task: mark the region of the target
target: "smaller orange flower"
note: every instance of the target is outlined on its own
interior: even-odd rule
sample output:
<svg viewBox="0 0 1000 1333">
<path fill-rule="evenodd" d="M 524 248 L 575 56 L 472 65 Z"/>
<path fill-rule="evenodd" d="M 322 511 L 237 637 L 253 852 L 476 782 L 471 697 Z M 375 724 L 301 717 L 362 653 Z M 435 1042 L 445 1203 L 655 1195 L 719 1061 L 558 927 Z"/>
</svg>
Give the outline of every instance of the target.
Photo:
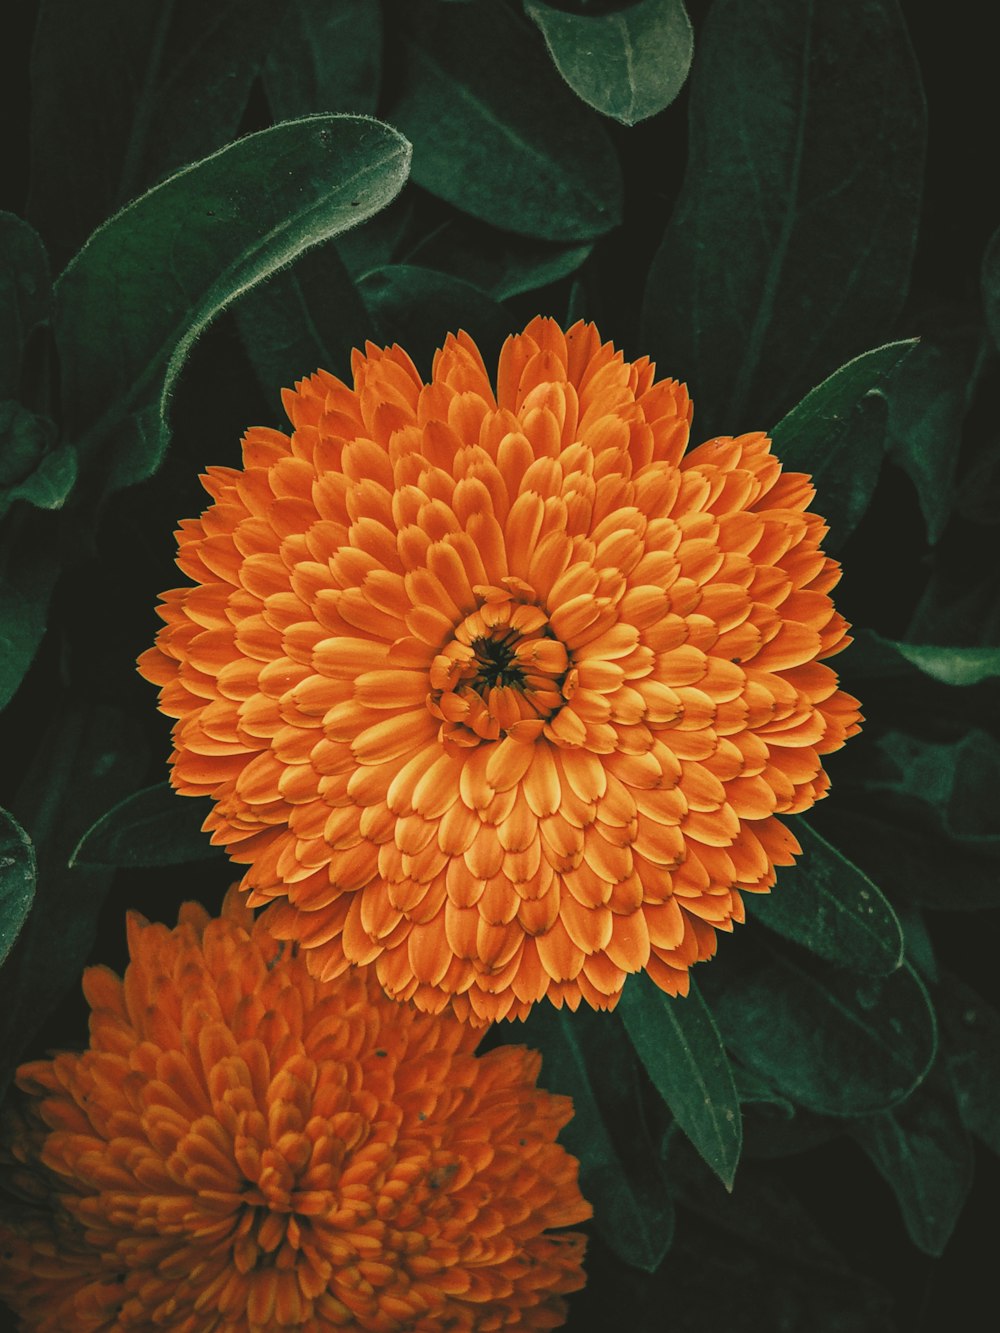
<svg viewBox="0 0 1000 1333">
<path fill-rule="evenodd" d="M 130 962 L 123 981 L 103 967 L 88 969 L 83 988 L 92 1009 L 90 1049 L 24 1065 L 17 1082 L 30 1099 L 7 1113 L 4 1136 L 8 1183 L 28 1204 L 20 1221 L 0 1221 L 0 1294 L 31 1329 L 55 1333 L 162 1328 L 178 1333 L 352 1329 L 385 1333 L 556 1328 L 565 1318 L 564 1294 L 583 1287 L 584 1236 L 555 1229 L 585 1220 L 591 1213 L 577 1186 L 577 1163 L 555 1140 L 572 1113 L 570 1101 L 535 1087 L 541 1057 L 521 1047 L 502 1047 L 476 1058 L 480 1033 L 449 1015 L 431 1016 L 387 998 L 370 969 L 354 969 L 329 982 L 312 977 L 296 947 L 278 942 L 232 890 L 218 919 L 187 903 L 174 930 L 129 916 Z"/>
</svg>

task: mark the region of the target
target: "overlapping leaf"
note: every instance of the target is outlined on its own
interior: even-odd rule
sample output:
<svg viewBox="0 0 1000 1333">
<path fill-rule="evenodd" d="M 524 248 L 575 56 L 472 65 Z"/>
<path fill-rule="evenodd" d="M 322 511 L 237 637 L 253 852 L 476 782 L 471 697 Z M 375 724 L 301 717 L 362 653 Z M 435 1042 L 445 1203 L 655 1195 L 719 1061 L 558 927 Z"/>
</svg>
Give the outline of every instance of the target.
<svg viewBox="0 0 1000 1333">
<path fill-rule="evenodd" d="M 284 15 L 270 34 L 262 75 L 265 92 L 276 120 L 299 118 L 315 112 L 373 114 L 378 100 L 382 49 L 382 16 L 380 7 L 369 0 L 339 0 L 334 4 L 316 4 L 314 0 L 286 0 Z"/>
<path fill-rule="evenodd" d="M 644 973 L 628 980 L 618 1010 L 633 1045 L 653 1083 L 685 1133 L 727 1188 L 732 1188 L 742 1141 L 740 1104 L 726 1053 L 713 1018 L 693 982 L 689 995 L 682 1000 L 664 994 Z"/>
<path fill-rule="evenodd" d="M 70 436 L 84 457 L 111 444 L 110 485 L 120 486 L 148 477 L 158 465 L 167 441 L 167 400 L 192 342 L 223 306 L 308 248 L 363 220 L 393 198 L 406 179 L 410 146 L 393 129 L 365 117 L 317 116 L 282 124 L 243 139 L 163 182 L 97 230 L 57 283 L 56 332 L 62 354 L 64 399 Z"/>
<path fill-rule="evenodd" d="M 581 1191 L 594 1207 L 595 1224 L 608 1244 L 628 1265 L 654 1272 L 669 1247 L 673 1228 L 673 1207 L 658 1167 L 658 1155 L 637 1122 L 638 1092 L 631 1065 L 632 1055 L 613 1016 L 580 1009 L 576 1015 L 538 1004 L 524 1025 L 527 1044 L 543 1053 L 540 1085 L 573 1098 L 574 1116 L 559 1138 L 581 1161 Z"/>
<path fill-rule="evenodd" d="M 544 35 L 553 60 L 566 81 L 583 100 L 602 113 L 630 126 L 659 112 L 673 101 L 685 83 L 693 55 L 693 31 L 682 0 L 639 0 L 625 8 L 594 15 L 568 13 L 537 0 L 526 0 L 525 9 Z"/>
<path fill-rule="evenodd" d="M 395 35 L 402 48 L 402 63 L 385 116 L 414 143 L 413 179 L 431 193 L 475 217 L 515 233 L 561 242 L 590 240 L 614 227 L 621 218 L 621 175 L 615 153 L 599 117 L 579 102 L 555 72 L 536 33 L 503 4 L 482 0 L 446 10 L 432 0 L 413 0 L 401 10 Z"/>
<path fill-rule="evenodd" d="M 214 151 L 237 134 L 253 82 L 267 48 L 281 28 L 288 0 L 248 5 L 242 0 L 168 0 L 156 5 L 136 4 L 131 0 L 103 0 L 99 5 L 81 5 L 74 0 L 42 0 L 32 51 L 31 184 L 27 213 L 47 241 L 60 268 L 104 219 L 166 175 Z"/>
<path fill-rule="evenodd" d="M 221 856 L 220 850 L 212 845 L 201 827 L 212 805 L 206 800 L 179 796 L 165 781 L 131 794 L 97 819 L 83 834 L 69 858 L 70 867 L 155 867 L 181 864 Z"/>
<path fill-rule="evenodd" d="M 10 813 L 0 808 L 0 965 L 6 959 L 29 912 L 35 891 L 36 863 L 33 843 Z"/>
<path fill-rule="evenodd" d="M 773 893 L 766 895 L 747 895 L 746 906 L 751 917 L 821 957 L 862 972 L 885 975 L 895 970 L 903 960 L 903 938 L 899 920 L 880 889 L 855 865 L 804 821 L 796 822 L 796 832 L 804 852 L 794 866 L 783 869 Z"/>
<path fill-rule="evenodd" d="M 692 78 L 688 167 L 682 191 L 649 276 L 644 311 L 644 347 L 661 366 L 688 380 L 697 407 L 702 437 L 766 425 L 844 361 L 885 338 L 903 301 L 916 232 L 923 162 L 924 112 L 919 76 L 898 7 L 892 0 L 850 0 L 833 6 L 784 0 L 762 7 L 753 0 L 719 0 L 701 30 Z"/>
<path fill-rule="evenodd" d="M 761 1074 L 771 1086 L 797 1104 L 826 1115 L 853 1117 L 889 1109 L 904 1100 L 926 1075 L 936 1050 L 936 1030 L 933 1010 L 922 982 L 907 964 L 885 978 L 869 976 L 792 951 L 791 946 L 766 947 L 743 932 L 738 953 L 729 954 L 725 965 L 705 969 L 701 982 L 726 1045 L 740 1061 Z"/>
</svg>

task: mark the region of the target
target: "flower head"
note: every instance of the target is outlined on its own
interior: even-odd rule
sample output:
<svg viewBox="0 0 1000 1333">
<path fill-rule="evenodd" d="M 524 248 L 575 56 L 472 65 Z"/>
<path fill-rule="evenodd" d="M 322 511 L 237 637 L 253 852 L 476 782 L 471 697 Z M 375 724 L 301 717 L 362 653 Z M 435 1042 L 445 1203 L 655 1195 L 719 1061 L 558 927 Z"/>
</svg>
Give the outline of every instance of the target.
<svg viewBox="0 0 1000 1333">
<path fill-rule="evenodd" d="M 743 918 L 741 890 L 766 891 L 799 846 L 776 816 L 808 809 L 827 789 L 820 759 L 858 729 L 858 707 L 823 660 L 849 642 L 829 596 L 840 570 L 819 548 L 826 526 L 806 509 L 814 493 L 805 475 L 782 472 L 763 433 L 712 439 L 685 455 L 692 409 L 683 385 L 656 378 L 648 358 L 629 364 L 587 324 L 567 331 L 540 317 L 502 348 L 495 391 L 473 341 L 462 332 L 437 353 L 429 385 L 398 346 L 355 355 L 353 388 L 321 371 L 285 394 L 293 434 L 254 428 L 245 435 L 242 470 L 211 468 L 203 481 L 216 503 L 180 528 L 178 565 L 197 585 L 165 593 L 158 643 L 139 660 L 142 673 L 161 686 L 160 707 L 174 718 L 173 785 L 216 801 L 205 827 L 243 864 L 253 904 L 272 902 L 271 930 L 301 943 L 319 976 L 373 962 L 388 993 L 480 1022 L 525 1014 L 538 999 L 611 1008 L 628 973 L 645 968 L 665 991 L 685 992 L 689 965 L 714 953 L 715 931 Z"/>
<path fill-rule="evenodd" d="M 22 1066 L 17 1081 L 30 1098 L 4 1127 L 10 1181 L 34 1206 L 20 1223 L 0 1219 L 0 1293 L 34 1330 L 168 1329 L 178 1332 L 352 1329 L 385 1333 L 554 1328 L 564 1322 L 563 1294 L 583 1286 L 583 1235 L 559 1229 L 591 1215 L 577 1187 L 577 1163 L 555 1140 L 572 1113 L 569 1100 L 535 1088 L 540 1058 L 524 1048 L 502 1047 L 476 1058 L 477 1032 L 451 1015 L 431 1016 L 387 998 L 368 968 L 322 982 L 308 971 L 300 951 L 274 940 L 263 917 L 254 924 L 245 897 L 231 891 L 219 920 L 188 903 L 173 930 L 131 916 L 129 925 L 131 959 L 123 981 L 103 967 L 87 971 L 83 989 L 92 1008 L 90 1049 Z"/>
</svg>

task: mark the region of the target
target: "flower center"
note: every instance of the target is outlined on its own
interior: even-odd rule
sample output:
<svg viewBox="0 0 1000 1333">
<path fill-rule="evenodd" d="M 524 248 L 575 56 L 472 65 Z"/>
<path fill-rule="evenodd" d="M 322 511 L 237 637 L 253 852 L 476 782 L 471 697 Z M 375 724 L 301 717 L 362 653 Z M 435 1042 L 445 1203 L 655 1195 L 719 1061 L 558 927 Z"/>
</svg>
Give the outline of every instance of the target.
<svg viewBox="0 0 1000 1333">
<path fill-rule="evenodd" d="M 566 647 L 555 637 L 544 610 L 533 599 L 533 590 L 517 578 L 504 578 L 503 587 L 479 586 L 475 590 L 482 603 L 455 628 L 453 638 L 434 659 L 430 667 L 428 709 L 441 721 L 440 738 L 467 747 L 509 735 L 524 741 L 534 740 L 569 698 L 565 688 L 572 668 Z"/>
</svg>

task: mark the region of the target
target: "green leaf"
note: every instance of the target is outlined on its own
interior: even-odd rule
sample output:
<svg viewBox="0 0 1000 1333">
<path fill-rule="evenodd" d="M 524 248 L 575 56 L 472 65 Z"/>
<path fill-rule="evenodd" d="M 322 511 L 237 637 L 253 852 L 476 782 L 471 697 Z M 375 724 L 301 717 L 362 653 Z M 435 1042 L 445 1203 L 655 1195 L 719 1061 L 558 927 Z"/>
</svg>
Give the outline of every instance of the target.
<svg viewBox="0 0 1000 1333">
<path fill-rule="evenodd" d="M 342 377 L 349 376 L 351 348 L 360 347 L 374 334 L 373 322 L 333 243 L 328 243 L 309 250 L 292 265 L 241 295 L 232 307 L 240 334 L 266 397 L 277 409 L 280 390 L 321 368 Z"/>
<path fill-rule="evenodd" d="M 793 867 L 783 868 L 774 891 L 766 895 L 746 895 L 747 914 L 777 933 L 829 961 L 867 973 L 884 976 L 899 967 L 903 960 L 903 937 L 899 920 L 881 890 L 851 861 L 801 819 L 794 825 L 804 853 Z"/>
<path fill-rule="evenodd" d="M 687 78 L 693 55 L 693 29 L 681 0 L 640 0 L 623 10 L 592 16 L 567 13 L 535 0 L 526 0 L 525 11 L 542 31 L 555 64 L 568 84 L 584 101 L 602 113 L 630 126 L 659 112 L 674 100 Z"/>
<path fill-rule="evenodd" d="M 851 650 L 851 668 L 854 673 L 872 678 L 911 675 L 921 673 L 944 684 L 955 686 L 970 686 L 1000 675 L 1000 646 L 971 647 L 905 643 L 887 638 L 872 630 L 857 628 L 853 631 L 855 642 Z"/>
<path fill-rule="evenodd" d="M 35 655 L 47 626 L 49 601 L 59 570 L 58 554 L 47 530 L 33 526 L 22 529 L 4 551 L 0 576 L 0 710 L 6 707 L 15 694 Z"/>
<path fill-rule="evenodd" d="M 41 0 L 31 62 L 32 102 L 28 215 L 47 241 L 60 268 L 103 220 L 164 176 L 216 150 L 236 135 L 265 52 L 282 26 L 287 0 L 248 4 L 243 0 L 165 0 L 159 4 L 137 4 L 132 0 L 104 0 L 99 4 L 81 5 L 74 0 Z"/>
<path fill-rule="evenodd" d="M 36 859 L 31 839 L 7 811 L 0 808 L 0 965 L 6 959 L 28 915 L 34 897 L 36 877 Z"/>
<path fill-rule="evenodd" d="M 417 246 L 407 257 L 407 261 L 448 273 L 470 283 L 499 301 L 555 282 L 574 272 L 585 262 L 593 248 L 590 244 L 566 246 L 528 239 L 503 232 L 467 217 L 455 217 L 446 221 Z"/>
<path fill-rule="evenodd" d="M 652 1082 L 697 1150 L 726 1186 L 731 1190 L 740 1155 L 741 1141 L 740 1105 L 729 1062 L 711 1012 L 693 985 L 687 998 L 668 997 L 644 974 L 628 979 L 618 1009 L 629 1037 Z"/>
<path fill-rule="evenodd" d="M 337 0 L 336 4 L 317 3 L 313 0 L 289 0 L 283 20 L 274 25 L 263 70 L 263 87 L 276 120 L 295 119 L 315 112 L 342 113 L 375 113 L 381 71 L 382 19 L 380 7 L 369 0 Z"/>
<path fill-rule="evenodd" d="M 779 0 L 762 7 L 756 0 L 718 0 L 701 30 L 691 85 L 689 157 L 679 199 L 649 275 L 643 317 L 643 346 L 664 372 L 687 379 L 696 405 L 702 438 L 764 426 L 861 349 L 885 340 L 905 296 L 918 221 L 926 120 L 919 74 L 896 0 L 849 0 L 835 5 Z"/>
<path fill-rule="evenodd" d="M 310 247 L 358 223 L 384 205 L 399 191 L 406 177 L 410 146 L 393 129 L 364 117 L 318 116 L 279 125 L 245 138 L 169 178 L 100 228 L 63 274 L 56 288 L 56 332 L 63 365 L 68 432 L 86 464 L 93 452 L 112 439 L 109 486 L 116 488 L 151 476 L 160 463 L 168 437 L 166 414 L 169 395 L 192 343 L 218 311 L 243 292 Z"/>
<path fill-rule="evenodd" d="M 865 790 L 890 793 L 902 807 L 920 815 L 930 827 L 937 827 L 948 837 L 977 853 L 1000 853 L 1000 811 L 994 795 L 1000 787 L 1000 745 L 989 733 L 973 728 L 955 743 L 933 743 L 899 732 L 888 732 L 876 739 L 875 758 L 865 779 Z"/>
<path fill-rule="evenodd" d="M 18 398 L 20 387 L 22 350 L 31 330 L 48 316 L 51 299 L 51 288 L 47 255 L 41 239 L 28 224 L 13 214 L 0 211 L 0 399 Z"/>
<path fill-rule="evenodd" d="M 957 1095 L 963 1125 L 994 1153 L 1000 1154 L 1000 1013 L 957 976 L 942 969 L 941 982 L 934 992 L 941 1024 L 942 1044 L 949 1072 Z"/>
<path fill-rule="evenodd" d="M 923 805 L 907 811 L 881 809 L 877 818 L 863 812 L 842 808 L 825 810 L 812 816 L 823 832 L 890 895 L 931 910 L 976 911 L 1000 906 L 1000 879 L 995 858 L 968 845 L 962 846 L 961 873 L 956 874 L 955 846 L 941 836 L 940 815 Z"/>
<path fill-rule="evenodd" d="M 993 235 L 988 245 L 984 256 L 982 268 L 982 295 L 987 326 L 996 347 L 1000 350 L 1000 228 Z"/>
<path fill-rule="evenodd" d="M 910 477 L 916 489 L 931 545 L 940 541 L 953 506 L 954 475 L 962 438 L 962 430 L 978 365 L 980 348 L 980 329 L 968 328 L 941 331 L 927 338 L 894 370 L 885 391 L 888 402 L 887 448 L 891 457 Z"/>
<path fill-rule="evenodd" d="M 854 1123 L 849 1130 L 895 1193 L 909 1237 L 921 1251 L 940 1257 L 956 1225 L 972 1183 L 973 1163 L 972 1145 L 962 1123 L 956 1098 L 946 1069 L 938 1062 L 928 1078 L 901 1106 Z"/>
<path fill-rule="evenodd" d="M 504 5 L 482 0 L 449 11 L 430 0 L 412 0 L 400 13 L 395 35 L 403 46 L 403 65 L 385 116 L 414 143 L 413 178 L 419 185 L 463 211 L 505 230 L 555 241 L 590 240 L 617 225 L 621 218 L 622 194 L 621 171 L 601 119 L 581 105 L 552 68 L 540 39 Z"/>
<path fill-rule="evenodd" d="M 877 347 L 851 360 L 813 389 L 772 430 L 774 451 L 786 470 L 809 473 L 818 491 L 817 505 L 832 530 L 825 546 L 832 551 L 844 542 L 864 515 L 878 480 L 884 451 L 888 408 L 878 389 L 917 345 L 915 340 L 906 340 Z"/>
<path fill-rule="evenodd" d="M 98 916 L 111 879 L 110 872 L 69 869 L 67 862 L 71 849 L 96 816 L 133 787 L 146 762 L 142 738 L 134 723 L 117 709 L 100 706 L 58 712 L 44 735 L 13 806 L 20 821 L 31 836 L 38 853 L 38 876 L 33 907 L 0 976 L 0 1088 L 5 1085 L 26 1043 L 66 989 L 79 983 L 79 975 L 94 938 Z"/>
<path fill-rule="evenodd" d="M 75 483 L 77 475 L 77 461 L 75 451 L 68 445 L 51 448 L 57 430 L 52 422 L 15 403 L 6 402 L 0 404 L 0 517 L 15 500 L 23 500 L 41 509 L 58 509 L 64 504 Z M 22 471 L 27 462 L 28 471 Z"/>
<path fill-rule="evenodd" d="M 924 1078 L 937 1047 L 934 1015 L 922 982 L 907 964 L 886 977 L 865 976 L 795 951 L 788 945 L 772 947 L 745 931 L 738 950 L 727 955 L 725 967 L 715 962 L 701 982 L 728 1050 L 796 1104 L 825 1115 L 853 1117 L 888 1109 L 904 1100 Z"/>
<path fill-rule="evenodd" d="M 580 1161 L 581 1191 L 594 1207 L 594 1223 L 608 1245 L 627 1264 L 651 1273 L 657 1268 L 669 1246 L 673 1228 L 673 1206 L 658 1168 L 658 1154 L 643 1133 L 631 1051 L 612 1015 L 581 1009 L 575 1016 L 546 1004 L 535 1006 L 524 1025 L 524 1040 L 543 1055 L 539 1085 L 573 1099 L 574 1116 L 559 1138 Z"/>
<path fill-rule="evenodd" d="M 180 796 L 166 783 L 160 783 L 129 795 L 93 823 L 81 837 L 69 859 L 70 867 L 155 867 L 181 864 L 218 857 L 220 852 L 200 829 L 212 805 L 208 800 Z"/>
<path fill-rule="evenodd" d="M 337 237 L 335 244 L 339 255 L 350 276 L 356 280 L 372 270 L 389 264 L 393 259 L 410 222 L 413 211 L 412 195 L 405 191 L 393 202 L 362 224 Z"/>
<path fill-rule="evenodd" d="M 429 373 L 433 352 L 442 345 L 447 334 L 464 329 L 474 338 L 487 365 L 495 364 L 503 340 L 521 327 L 522 321 L 478 289 L 459 279 L 433 270 L 409 265 L 393 265 L 367 273 L 357 286 L 382 341 L 401 343 L 424 374 Z"/>
</svg>

